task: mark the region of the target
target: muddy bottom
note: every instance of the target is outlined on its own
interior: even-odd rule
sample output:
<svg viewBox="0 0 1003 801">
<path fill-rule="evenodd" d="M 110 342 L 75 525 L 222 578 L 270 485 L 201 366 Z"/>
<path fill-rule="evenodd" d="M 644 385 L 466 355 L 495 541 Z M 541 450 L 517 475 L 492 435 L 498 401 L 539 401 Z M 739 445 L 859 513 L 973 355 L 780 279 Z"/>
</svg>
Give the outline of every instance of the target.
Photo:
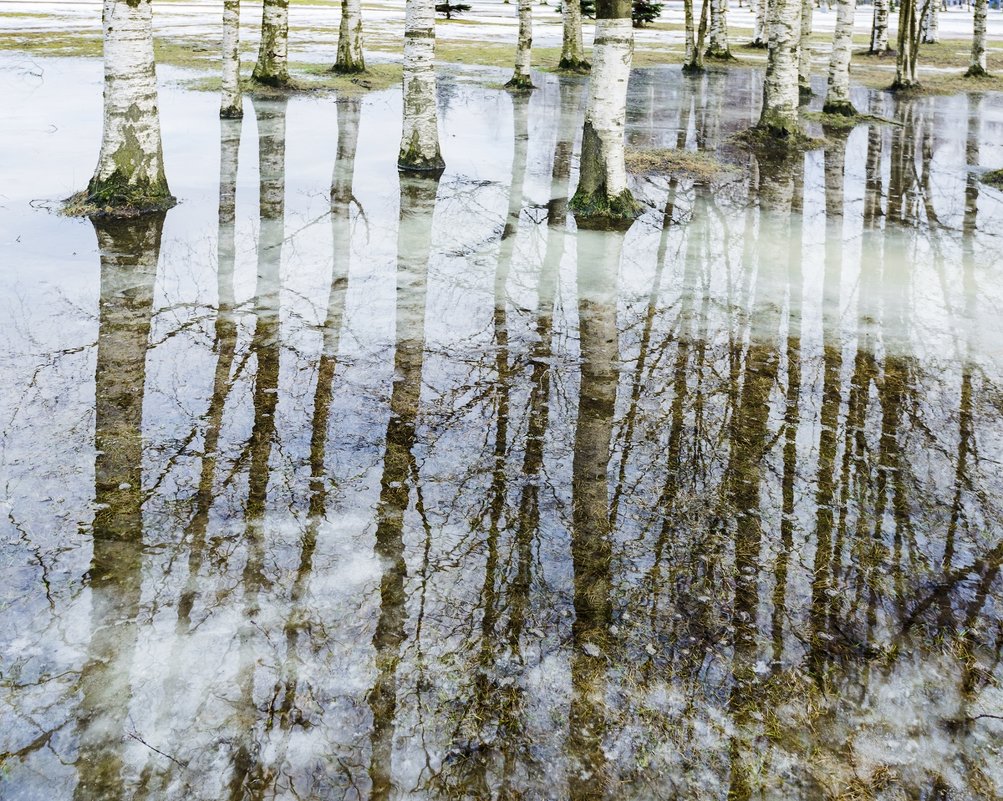
<svg viewBox="0 0 1003 801">
<path fill-rule="evenodd" d="M 167 177 L 181 204 L 166 214 L 117 223 L 64 218 L 46 209 L 86 185 L 100 141 L 101 63 L 2 57 L 0 75 L 7 110 L 0 121 L 0 375 L 0 795 L 5 801 L 129 799 L 993 799 L 1003 794 L 1003 240 L 1003 194 L 978 182 L 982 171 L 1003 166 L 1003 96 L 904 100 L 857 91 L 858 108 L 894 121 L 826 132 L 829 145 L 783 167 L 741 155 L 728 140 L 757 117 L 759 77 L 741 70 L 688 79 L 672 68 L 635 72 L 626 139 L 636 165 L 632 188 L 646 211 L 626 234 L 578 231 L 566 205 L 575 183 L 586 82 L 542 74 L 531 97 L 512 96 L 460 72 L 441 76 L 438 103 L 446 172 L 439 181 L 397 177 L 401 92 L 247 100 L 244 122 L 219 123 L 217 96 L 182 89 L 177 71 L 160 71 Z"/>
</svg>

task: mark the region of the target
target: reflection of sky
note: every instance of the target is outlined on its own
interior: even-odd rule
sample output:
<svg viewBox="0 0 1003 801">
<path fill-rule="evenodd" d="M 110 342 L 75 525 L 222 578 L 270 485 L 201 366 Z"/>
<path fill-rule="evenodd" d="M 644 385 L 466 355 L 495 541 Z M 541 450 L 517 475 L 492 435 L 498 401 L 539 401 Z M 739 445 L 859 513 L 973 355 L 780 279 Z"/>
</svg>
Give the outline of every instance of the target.
<svg viewBox="0 0 1003 801">
<path fill-rule="evenodd" d="M 858 342 L 907 359 L 913 393 L 896 443 L 910 476 L 908 568 L 877 602 L 876 640 L 896 629 L 896 599 L 922 597 L 939 573 L 944 520 L 955 489 L 960 369 L 967 355 L 976 371 L 974 418 L 980 458 L 970 464 L 963 502 L 970 525 L 955 544 L 957 564 L 967 564 L 996 544 L 1000 530 L 998 389 L 1001 369 L 999 194 L 980 189 L 974 258 L 966 278 L 961 237 L 965 211 L 967 110 L 964 98 L 922 100 L 915 129 L 933 144 L 928 166 L 917 147 L 915 169 L 931 176 L 922 196 L 913 185 L 906 207 L 924 221 L 928 199 L 941 225 L 891 225 L 884 236 L 865 232 L 862 218 L 868 131 L 860 127 L 847 138 L 843 221 L 826 223 L 824 156 L 814 152 L 805 159 L 803 217 L 757 212 L 741 180 L 697 194 L 687 181 L 677 187 L 674 223 L 662 234 L 666 180 L 637 178 L 634 190 L 652 209 L 626 234 L 617 279 L 620 374 L 610 475 L 624 482 L 615 540 L 614 593 L 620 647 L 609 670 L 610 759 L 627 775 L 642 753 L 654 764 L 691 770 L 678 792 L 723 792 L 731 741 L 740 729 L 725 701 L 733 683 L 730 555 L 727 544 L 705 542 L 709 498 L 717 496 L 728 461 L 732 348 L 771 342 L 783 353 L 771 399 L 762 491 L 762 605 L 753 619 L 756 676 L 773 670 L 769 625 L 780 519 L 787 314 L 803 279 L 795 523 L 782 668 L 794 670 L 803 653 L 814 560 L 819 430 L 826 359 L 841 353 L 841 438 Z M 321 332 L 334 262 L 328 192 L 338 133 L 333 97 L 294 97 L 288 101 L 279 391 L 264 520 L 266 577 L 254 638 L 259 712 L 290 667 L 285 627 L 298 614 L 299 705 L 314 727 L 269 736 L 262 755 L 314 790 L 344 769 L 365 786 L 374 635 L 384 566 L 372 553 L 393 370 L 398 249 L 414 257 L 408 239 L 398 243 L 398 92 L 364 97 L 355 167 L 349 283 L 326 453 L 330 487 L 304 609 L 294 612 L 289 596 L 308 519 L 310 434 Z M 17 622 L 2 632 L 3 674 L 27 687 L 1 690 L 0 751 L 18 750 L 42 728 L 76 715 L 75 683 L 91 634 L 88 568 L 94 484 L 94 379 L 99 267 L 91 224 L 30 208 L 29 200 L 62 198 L 86 184 L 100 134 L 100 69 L 96 62 L 42 61 L 44 80 L 7 69 L 0 73 L 15 113 L 0 122 L 0 152 L 19 154 L 2 166 L 0 365 L 8 385 L 0 400 L 0 477 L 7 520 L 0 522 L 3 613 Z M 140 636 L 131 669 L 130 727 L 153 745 L 189 759 L 194 786 L 172 785 L 176 797 L 219 797 L 229 764 L 240 660 L 235 636 L 244 615 L 246 461 L 239 457 L 254 424 L 253 304 L 257 263 L 257 141 L 253 102 L 247 102 L 238 176 L 236 228 L 237 365 L 225 408 L 206 566 L 190 632 L 175 632 L 177 598 L 187 578 L 187 526 L 201 469 L 204 417 L 212 394 L 219 139 L 216 97 L 164 86 L 161 107 L 168 181 L 181 203 L 167 215 L 156 286 L 143 403 L 145 553 Z M 404 521 L 407 633 L 400 662 L 395 777 L 407 788 L 469 758 L 451 731 L 474 691 L 486 559 L 483 542 L 499 394 L 494 283 L 512 176 L 512 102 L 504 92 L 444 79 L 440 93 L 442 148 L 447 164 L 433 218 L 417 459 L 429 536 L 412 497 Z M 491 667 L 497 687 L 523 687 L 527 736 L 552 775 L 526 779 L 527 787 L 563 782 L 573 593 L 571 479 L 579 389 L 577 249 L 604 248 L 592 232 L 568 238 L 557 278 L 547 431 L 540 479 L 541 535 L 534 542 L 532 588 L 523 667 L 510 654 Z M 540 274 L 559 108 L 555 78 L 539 76 L 543 88 L 530 98 L 521 219 L 504 293 L 512 380 L 499 587 L 511 593 L 516 512 L 520 499 Z M 953 744 L 936 725 L 957 712 L 959 666 L 918 650 L 885 675 L 842 679 L 872 684 L 867 704 L 837 709 L 828 723 L 833 741 L 859 721 L 864 767 L 889 763 L 905 778 L 947 764 Z M 664 588 L 650 588 L 680 341 L 689 343 L 683 458 Z M 672 146 L 677 141 L 682 84 L 675 71 L 642 72 L 632 84 L 631 147 Z M 73 749 L 72 722 L 44 750 L 12 769 L 15 797 L 69 795 Z M 750 120 L 757 89 L 737 72 L 700 113 L 701 136 L 713 147 Z M 987 97 L 980 139 L 985 166 L 998 159 L 999 108 Z M 128 774 L 170 769 L 134 739 L 123 745 Z M 882 424 L 876 380 L 864 426 L 868 447 L 876 452 Z M 858 593 L 864 557 L 848 551 L 840 593 Z M 882 177 L 890 181 L 895 128 L 882 127 Z M 992 769 L 984 727 L 964 743 Z M 954 601 L 959 615 L 977 592 L 967 583 Z M 790 746 L 777 755 L 777 775 L 800 751 Z M 702 628 L 703 614 L 723 627 L 704 643 Z M 803 710 L 783 708 L 789 726 L 801 726 Z M 995 621 L 996 583 L 981 622 Z M 987 690 L 980 709 L 999 705 L 999 691 Z M 709 645 L 704 667 L 687 661 Z"/>
</svg>

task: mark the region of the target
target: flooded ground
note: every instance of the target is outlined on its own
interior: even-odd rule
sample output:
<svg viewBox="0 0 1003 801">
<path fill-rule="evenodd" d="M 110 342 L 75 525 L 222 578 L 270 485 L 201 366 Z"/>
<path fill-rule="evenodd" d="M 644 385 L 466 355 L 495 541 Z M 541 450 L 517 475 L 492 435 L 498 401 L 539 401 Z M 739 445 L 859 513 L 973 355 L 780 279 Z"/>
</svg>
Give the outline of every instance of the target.
<svg viewBox="0 0 1003 801">
<path fill-rule="evenodd" d="M 1003 195 L 977 181 L 984 169 L 1003 166 L 1003 96 L 934 97 L 905 102 L 860 90 L 855 103 L 896 123 L 857 126 L 787 169 L 751 161 L 710 180 L 637 174 L 632 185 L 647 211 L 626 234 L 576 231 L 565 204 L 575 184 L 585 82 L 543 74 L 531 98 L 513 97 L 457 71 L 439 81 L 445 173 L 440 182 L 397 178 L 400 90 L 358 97 L 306 96 L 248 102 L 246 120 L 219 126 L 216 96 L 179 89 L 177 71 L 162 70 L 161 112 L 169 183 L 182 203 L 165 215 L 111 224 L 63 218 L 45 208 L 86 184 L 100 135 L 100 62 L 3 57 L 1 147 L 0 478 L 0 796 L 5 799 L 866 799 L 993 799 L 1003 794 L 1003 240 Z M 727 138 L 757 118 L 759 76 L 738 70 L 688 80 L 676 69 L 652 69 L 632 76 L 628 141 L 631 150 L 681 147 L 736 158 Z"/>
</svg>

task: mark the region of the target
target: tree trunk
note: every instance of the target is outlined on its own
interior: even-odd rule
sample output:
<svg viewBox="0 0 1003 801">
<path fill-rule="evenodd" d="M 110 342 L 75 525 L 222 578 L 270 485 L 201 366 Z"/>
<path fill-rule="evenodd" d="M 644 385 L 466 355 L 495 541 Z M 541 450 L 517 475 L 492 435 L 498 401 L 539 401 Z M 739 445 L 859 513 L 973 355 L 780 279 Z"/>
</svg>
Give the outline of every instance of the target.
<svg viewBox="0 0 1003 801">
<path fill-rule="evenodd" d="M 243 116 L 240 80 L 240 57 L 239 32 L 240 0 L 224 0 L 223 9 L 222 79 L 220 118 L 238 119 Z"/>
<path fill-rule="evenodd" d="M 984 77 L 988 75 L 987 64 L 987 31 L 986 20 L 988 8 L 988 0 L 975 0 L 973 39 L 970 66 L 966 73 L 966 77 Z"/>
<path fill-rule="evenodd" d="M 365 64 L 363 52 L 363 42 L 361 0 L 342 0 L 341 15 L 337 55 L 334 71 L 340 73 L 357 73 L 365 71 Z"/>
<path fill-rule="evenodd" d="M 88 201 L 108 209 L 144 210 L 168 208 L 175 203 L 167 184 L 164 168 L 152 34 L 152 8 L 150 0 L 105 0 L 103 8 L 104 50 L 104 112 L 102 142 L 96 169 L 86 191 Z"/>
<path fill-rule="evenodd" d="M 764 49 L 767 47 L 767 37 L 768 39 L 766 14 L 767 10 L 767 0 L 753 0 L 752 6 L 754 15 L 754 25 L 751 46 Z"/>
<path fill-rule="evenodd" d="M 260 83 L 273 86 L 284 86 L 289 82 L 287 53 L 288 41 L 288 0 L 264 0 L 262 14 L 261 35 L 258 59 L 252 75 L 253 79 Z"/>
<path fill-rule="evenodd" d="M 895 80 L 892 89 L 907 89 L 917 86 L 916 67 L 918 37 L 917 26 L 918 26 L 916 0 L 902 0 L 899 10 L 898 43 L 898 48 Z"/>
<path fill-rule="evenodd" d="M 889 15 L 889 0 L 874 0 L 874 6 L 870 50 L 870 54 L 883 55 L 889 51 L 888 19 Z"/>
<path fill-rule="evenodd" d="M 513 77 L 506 83 L 507 87 L 515 89 L 533 89 L 530 71 L 531 67 L 532 32 L 532 0 L 519 0 L 518 11 L 518 36 Z"/>
<path fill-rule="evenodd" d="M 814 6 L 812 0 L 802 0 L 801 13 L 800 47 L 798 57 L 798 76 L 799 98 L 806 102 L 812 97 L 811 82 L 811 46 L 810 39 L 813 29 L 813 16 Z"/>
<path fill-rule="evenodd" d="M 757 128 L 771 137 L 784 139 L 793 134 L 800 134 L 798 115 L 799 98 L 798 85 L 799 46 L 802 10 L 801 0 L 769 0 L 768 12 L 771 28 L 767 66 L 763 84 L 763 105 Z"/>
<path fill-rule="evenodd" d="M 922 25 L 922 42 L 925 44 L 935 44 L 939 42 L 939 13 L 941 0 L 928 0 L 927 4 L 924 11 Z"/>
<path fill-rule="evenodd" d="M 710 0 L 710 11 L 709 40 L 705 55 L 712 58 L 725 59 L 734 59 L 729 49 L 727 20 L 728 0 Z"/>
<path fill-rule="evenodd" d="M 434 25 L 434 0 L 406 0 L 406 9 L 403 78 L 403 129 L 398 164 L 399 170 L 441 173 L 445 166 L 440 151 L 437 122 L 436 77 L 434 67 L 435 34 Z"/>
<path fill-rule="evenodd" d="M 829 69 L 827 93 L 823 108 L 824 113 L 855 116 L 857 112 L 850 100 L 849 89 L 849 75 L 852 47 L 852 38 L 856 0 L 839 0 L 836 23 Z"/>
<path fill-rule="evenodd" d="M 583 129 L 579 183 L 571 205 L 580 227 L 592 224 L 615 227 L 629 224 L 637 215 L 637 206 L 627 186 L 624 143 L 627 91 L 633 52 L 633 35 L 630 0 L 599 0 L 593 54 L 594 62 Z"/>
<path fill-rule="evenodd" d="M 558 68 L 586 73 L 590 69 L 590 65 L 585 56 L 582 31 L 582 18 L 579 0 L 564 0 L 562 6 L 562 16 L 563 28 L 562 51 Z"/>
<path fill-rule="evenodd" d="M 682 69 L 684 73 L 699 73 L 704 71 L 704 41 L 707 29 L 710 0 L 703 0 L 701 10 L 701 16 L 694 40 L 693 0 L 685 0 L 684 12 L 686 16 L 686 53 Z"/>
</svg>

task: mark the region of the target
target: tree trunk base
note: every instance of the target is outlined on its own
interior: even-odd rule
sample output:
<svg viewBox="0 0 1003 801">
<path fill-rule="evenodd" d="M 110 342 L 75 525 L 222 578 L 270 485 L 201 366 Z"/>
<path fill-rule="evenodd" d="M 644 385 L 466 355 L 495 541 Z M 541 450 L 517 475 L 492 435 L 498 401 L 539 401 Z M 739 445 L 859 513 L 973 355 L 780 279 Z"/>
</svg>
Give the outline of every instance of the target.
<svg viewBox="0 0 1003 801">
<path fill-rule="evenodd" d="M 587 61 L 583 59 L 571 59 L 562 57 L 557 68 L 561 70 L 581 74 L 588 74 L 591 70 L 591 64 Z"/>
<path fill-rule="evenodd" d="M 517 73 L 508 81 L 504 84 L 505 88 L 516 91 L 531 91 L 537 88 L 532 82 L 531 76 Z"/>
<path fill-rule="evenodd" d="M 896 79 L 889 87 L 889 90 L 893 92 L 909 92 L 917 90 L 921 88 L 919 81 L 907 79 L 903 80 Z"/>
<path fill-rule="evenodd" d="M 682 64 L 682 73 L 689 75 L 696 75 L 704 73 L 706 70 L 704 66 L 695 62 L 691 62 Z"/>
<path fill-rule="evenodd" d="M 273 72 L 260 69 L 257 65 L 252 73 L 252 80 L 258 84 L 275 88 L 288 88 L 290 83 L 289 75 L 287 71 Z"/>
<path fill-rule="evenodd" d="M 766 41 L 759 39 L 761 40 L 753 40 L 748 43 L 745 47 L 752 49 L 768 49 L 768 44 Z"/>
<path fill-rule="evenodd" d="M 799 100 L 799 105 L 805 105 L 809 103 L 813 97 L 813 92 L 810 83 L 806 84 L 800 83 L 798 88 Z"/>
<path fill-rule="evenodd" d="M 108 217 L 118 217 L 127 218 L 165 211 L 176 205 L 177 201 L 170 191 L 165 180 L 156 182 L 140 181 L 130 184 L 124 176 L 117 172 L 105 180 L 92 179 L 87 189 L 72 196 L 64 201 L 62 212 L 69 216 Z"/>
<path fill-rule="evenodd" d="M 331 69 L 331 71 L 337 74 L 358 74 L 363 73 L 367 70 L 364 62 L 345 61 L 344 63 L 340 62 L 336 63 Z"/>
<path fill-rule="evenodd" d="M 601 189 L 591 194 L 580 190 L 576 192 L 569 205 L 579 228 L 594 230 L 626 230 L 640 214 L 641 208 L 628 189 L 611 198 Z"/>
<path fill-rule="evenodd" d="M 729 48 L 714 48 L 708 47 L 703 57 L 719 61 L 736 61 L 737 57 L 732 54 Z"/>
<path fill-rule="evenodd" d="M 854 117 L 858 116 L 858 112 L 850 101 L 827 101 L 823 104 L 822 114 L 833 115 L 837 115 L 847 117 Z"/>
<path fill-rule="evenodd" d="M 972 64 L 963 76 L 969 78 L 983 78 L 990 77 L 990 73 L 984 68 L 977 64 Z"/>
</svg>

